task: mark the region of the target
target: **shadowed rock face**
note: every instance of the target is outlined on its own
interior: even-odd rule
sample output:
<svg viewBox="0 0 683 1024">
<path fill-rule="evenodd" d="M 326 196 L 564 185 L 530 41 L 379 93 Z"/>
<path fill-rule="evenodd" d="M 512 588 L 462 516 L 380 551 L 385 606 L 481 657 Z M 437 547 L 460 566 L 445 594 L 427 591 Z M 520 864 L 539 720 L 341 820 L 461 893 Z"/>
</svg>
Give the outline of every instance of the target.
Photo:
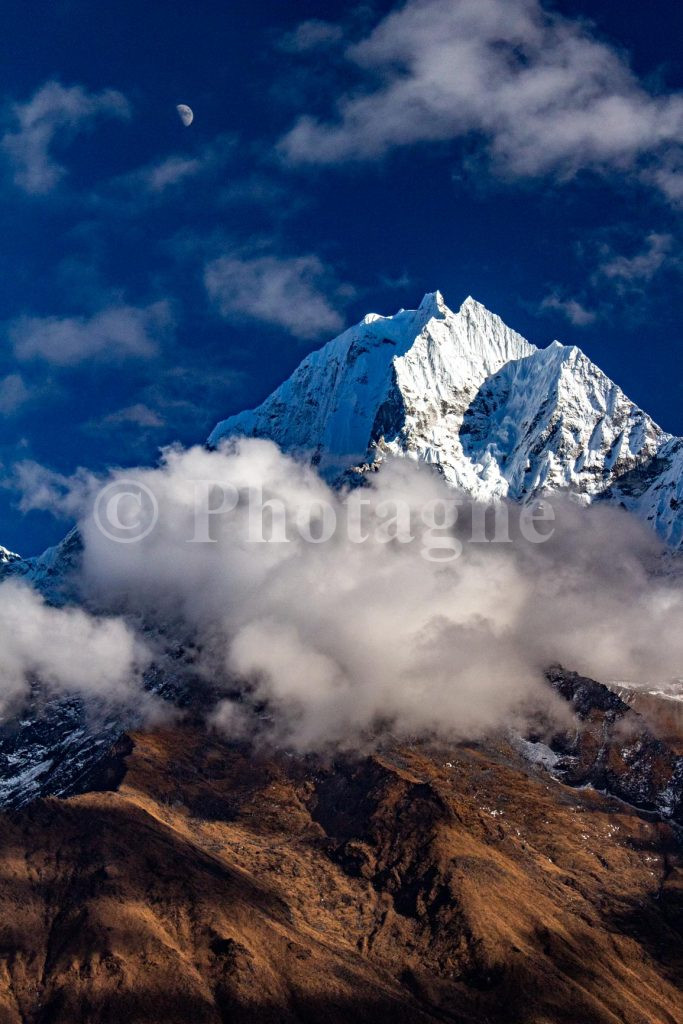
<svg viewBox="0 0 683 1024">
<path fill-rule="evenodd" d="M 238 748 L 189 725 L 130 738 L 131 752 L 119 749 L 115 790 L 40 800 L 0 818 L 0 1020 L 9 1024 L 71 1024 L 78 1022 L 287 1022 L 293 1024 L 360 1021 L 451 1022 L 667 1022 L 680 1021 L 682 868 L 671 828 L 592 790 L 573 790 L 527 762 L 504 740 L 448 747 L 388 745 L 373 754 L 331 762 Z"/>
<path fill-rule="evenodd" d="M 91 777 L 101 762 L 108 757 L 112 744 L 116 743 L 122 732 L 120 724 L 112 714 L 96 714 L 80 699 L 74 697 L 41 701 L 39 692 L 24 713 L 0 726 L 0 807 L 20 807 L 41 796 L 64 796 L 94 788 Z"/>
<path fill-rule="evenodd" d="M 573 733 L 555 737 L 552 746 L 561 755 L 554 767 L 555 774 L 571 785 L 591 785 L 646 811 L 671 821 L 683 828 L 683 733 L 672 736 L 667 707 L 664 702 L 650 702 L 649 714 L 646 718 L 610 689 L 595 681 L 554 666 L 548 673 L 550 683 L 571 704 L 580 725 Z"/>
</svg>

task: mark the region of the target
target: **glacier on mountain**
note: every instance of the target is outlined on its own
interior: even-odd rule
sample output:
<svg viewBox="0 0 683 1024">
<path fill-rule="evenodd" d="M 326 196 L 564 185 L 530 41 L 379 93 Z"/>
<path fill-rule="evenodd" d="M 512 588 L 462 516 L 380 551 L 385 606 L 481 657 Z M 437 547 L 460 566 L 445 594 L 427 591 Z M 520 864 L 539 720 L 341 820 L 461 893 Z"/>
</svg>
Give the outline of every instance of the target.
<svg viewBox="0 0 683 1024">
<path fill-rule="evenodd" d="M 387 456 L 405 457 L 434 465 L 450 485 L 480 501 L 508 497 L 517 501 L 564 490 L 586 505 L 596 499 L 619 503 L 653 526 L 664 540 L 677 549 L 683 544 L 683 441 L 666 433 L 578 348 L 554 342 L 546 348 L 536 348 L 470 296 L 455 313 L 447 307 L 440 292 L 426 294 L 418 309 L 383 317 L 373 313 L 303 360 L 291 376 L 258 407 L 218 423 L 208 440 L 211 447 L 234 435 L 270 438 L 286 451 L 310 459 L 328 478 L 337 479 L 346 471 L 376 469 Z"/>
</svg>

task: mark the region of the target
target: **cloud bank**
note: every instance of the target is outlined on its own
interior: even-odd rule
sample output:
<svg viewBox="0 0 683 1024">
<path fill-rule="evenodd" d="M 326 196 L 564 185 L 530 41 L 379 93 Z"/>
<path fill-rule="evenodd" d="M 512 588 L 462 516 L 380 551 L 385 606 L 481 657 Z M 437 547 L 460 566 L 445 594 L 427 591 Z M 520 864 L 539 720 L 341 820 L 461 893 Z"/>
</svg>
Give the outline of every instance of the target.
<svg viewBox="0 0 683 1024">
<path fill-rule="evenodd" d="M 84 545 L 82 585 L 90 608 L 144 622 L 198 651 L 194 670 L 225 693 L 212 720 L 232 735 L 252 734 L 303 750 L 357 745 L 385 729 L 398 736 L 435 735 L 448 739 L 479 736 L 493 729 L 521 726 L 533 712 L 561 713 L 543 680 L 544 668 L 557 661 L 597 678 L 645 681 L 678 677 L 683 660 L 683 592 L 676 580 L 648 573 L 661 553 L 656 538 L 621 511 L 605 507 L 586 510 L 558 501 L 554 534 L 545 544 L 529 544 L 518 539 L 512 511 L 511 543 L 463 544 L 461 557 L 444 560 L 455 540 L 433 511 L 435 502 L 453 502 L 454 495 L 433 472 L 404 461 L 385 465 L 366 487 L 342 494 L 331 490 L 312 469 L 285 456 L 270 441 L 244 440 L 223 451 L 169 449 L 160 467 L 124 472 L 154 493 L 161 511 L 155 528 L 138 543 L 119 544 L 104 536 L 89 513 L 79 523 Z M 297 523 L 312 521 L 316 538 L 325 525 L 322 507 L 331 508 L 340 527 L 323 544 L 305 540 Z M 262 542 L 250 529 L 248 493 L 269 502 Z M 397 540 L 396 505 L 408 502 L 416 543 Z M 349 527 L 355 503 L 362 501 L 371 526 L 360 541 Z M 80 501 L 84 509 L 95 495 L 81 480 Z M 284 522 L 289 541 L 269 543 L 271 525 L 277 539 Z M 463 540 L 472 526 L 464 512 L 457 530 Z"/>
</svg>

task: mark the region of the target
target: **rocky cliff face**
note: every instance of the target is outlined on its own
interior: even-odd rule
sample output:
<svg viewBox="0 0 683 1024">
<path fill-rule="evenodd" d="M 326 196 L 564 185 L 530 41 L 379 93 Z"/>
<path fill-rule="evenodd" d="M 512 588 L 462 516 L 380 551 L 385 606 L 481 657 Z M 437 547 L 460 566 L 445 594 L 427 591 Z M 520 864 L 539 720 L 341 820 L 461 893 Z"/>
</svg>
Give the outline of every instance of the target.
<svg viewBox="0 0 683 1024">
<path fill-rule="evenodd" d="M 439 292 L 425 296 L 418 309 L 383 318 L 373 314 L 304 360 L 289 379 L 257 408 L 219 423 L 208 440 L 213 446 L 235 434 L 271 438 L 286 450 L 309 458 L 331 477 L 350 467 L 376 467 L 388 456 L 406 457 L 435 465 L 449 484 L 482 501 L 506 496 L 519 501 L 544 492 L 569 491 L 585 503 L 598 499 L 619 502 L 654 527 L 667 542 L 678 548 L 683 540 L 683 442 L 665 433 L 577 348 L 554 343 L 546 349 L 537 349 L 470 297 L 456 314 L 449 310 Z"/>
</svg>

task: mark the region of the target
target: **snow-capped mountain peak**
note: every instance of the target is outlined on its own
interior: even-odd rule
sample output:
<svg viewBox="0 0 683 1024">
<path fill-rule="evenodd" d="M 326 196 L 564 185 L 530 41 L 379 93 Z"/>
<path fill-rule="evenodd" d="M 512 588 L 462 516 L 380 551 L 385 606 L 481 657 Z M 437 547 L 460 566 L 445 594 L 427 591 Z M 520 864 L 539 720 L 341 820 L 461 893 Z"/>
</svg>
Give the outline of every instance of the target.
<svg viewBox="0 0 683 1024">
<path fill-rule="evenodd" d="M 469 295 L 456 313 L 449 309 L 439 291 L 427 293 L 416 310 L 401 310 L 393 316 L 371 314 L 320 349 L 307 356 L 289 378 L 258 407 L 218 423 L 208 441 L 213 446 L 233 434 L 271 438 L 285 450 L 308 457 L 332 478 L 350 467 L 378 466 L 388 454 L 435 464 L 448 483 L 481 500 L 507 496 L 522 500 L 539 493 L 568 489 L 586 503 L 598 498 L 611 499 L 631 508 L 677 547 L 683 542 L 683 441 L 670 437 L 578 348 L 553 341 L 547 348 L 537 349 Z"/>
<path fill-rule="evenodd" d="M 316 352 L 306 357 L 290 378 L 257 408 L 219 423 L 208 441 L 213 445 L 231 434 L 271 437 L 287 450 L 310 454 L 328 470 L 333 472 L 376 457 L 381 449 L 394 442 L 402 452 L 435 461 L 457 443 L 460 418 L 486 377 L 501 368 L 509 359 L 525 357 L 536 349 L 475 300 L 469 298 L 456 314 L 447 307 L 440 292 L 427 293 L 416 310 L 401 310 L 393 316 L 370 315 Z"/>
</svg>

